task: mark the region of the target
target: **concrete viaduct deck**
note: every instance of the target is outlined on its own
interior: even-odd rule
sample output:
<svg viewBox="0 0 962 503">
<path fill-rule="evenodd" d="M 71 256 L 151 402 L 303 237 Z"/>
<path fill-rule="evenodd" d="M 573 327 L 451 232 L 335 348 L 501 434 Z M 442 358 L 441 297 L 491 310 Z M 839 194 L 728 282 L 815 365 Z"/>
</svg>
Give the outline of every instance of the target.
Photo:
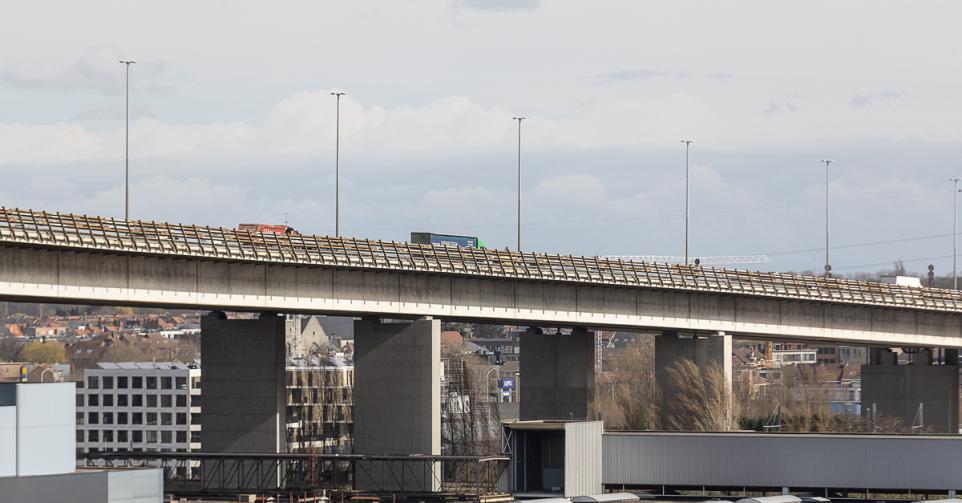
<svg viewBox="0 0 962 503">
<path fill-rule="evenodd" d="M 5 300 L 357 315 L 408 318 L 431 316 L 449 320 L 475 320 L 518 324 L 718 332 L 749 337 L 839 341 L 890 346 L 958 347 L 962 344 L 962 295 L 955 291 L 901 286 L 789 274 L 755 272 L 488 249 L 469 249 L 318 236 L 261 234 L 222 228 L 138 221 L 0 208 L 0 297 Z"/>
</svg>

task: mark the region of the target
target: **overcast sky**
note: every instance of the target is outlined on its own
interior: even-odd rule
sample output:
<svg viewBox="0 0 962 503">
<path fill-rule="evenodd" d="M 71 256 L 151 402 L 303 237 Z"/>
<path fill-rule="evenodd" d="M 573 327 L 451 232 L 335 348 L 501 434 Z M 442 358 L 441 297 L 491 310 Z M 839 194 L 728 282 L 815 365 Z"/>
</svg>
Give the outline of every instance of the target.
<svg viewBox="0 0 962 503">
<path fill-rule="evenodd" d="M 7 2 L 0 17 L 0 205 L 122 217 L 124 70 L 118 59 L 131 59 L 131 213 L 136 218 L 228 226 L 243 222 L 289 222 L 304 233 L 334 233 L 334 100 L 329 91 L 341 88 L 342 234 L 403 241 L 412 230 L 479 235 L 489 246 L 514 247 L 517 137 L 513 115 L 528 115 L 523 131 L 523 246 L 526 250 L 595 255 L 679 255 L 683 253 L 684 138 L 691 138 L 691 251 L 693 256 L 769 253 L 775 261 L 752 268 L 783 270 L 821 269 L 824 258 L 824 158 L 836 159 L 831 175 L 833 264 L 837 271 L 880 270 L 899 257 L 918 272 L 932 262 L 943 275 L 951 271 L 952 176 L 962 176 L 962 1 L 818 1 L 796 2 L 481 0 L 305 2 L 222 1 L 144 2 Z"/>
</svg>

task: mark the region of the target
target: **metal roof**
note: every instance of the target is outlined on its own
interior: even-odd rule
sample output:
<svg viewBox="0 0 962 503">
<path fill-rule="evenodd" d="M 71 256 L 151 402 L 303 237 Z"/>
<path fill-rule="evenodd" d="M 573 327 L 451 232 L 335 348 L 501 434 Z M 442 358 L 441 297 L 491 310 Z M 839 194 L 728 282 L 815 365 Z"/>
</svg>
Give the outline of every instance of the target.
<svg viewBox="0 0 962 503">
<path fill-rule="evenodd" d="M 631 261 L 606 258 L 404 243 L 310 235 L 264 234 L 233 229 L 149 221 L 127 221 L 110 218 L 17 209 L 0 208 L 0 243 L 110 252 L 363 269 L 452 274 L 498 278 L 539 280 L 715 293 L 941 311 L 962 312 L 962 294 L 953 290 L 911 287 L 816 276 Z"/>
</svg>

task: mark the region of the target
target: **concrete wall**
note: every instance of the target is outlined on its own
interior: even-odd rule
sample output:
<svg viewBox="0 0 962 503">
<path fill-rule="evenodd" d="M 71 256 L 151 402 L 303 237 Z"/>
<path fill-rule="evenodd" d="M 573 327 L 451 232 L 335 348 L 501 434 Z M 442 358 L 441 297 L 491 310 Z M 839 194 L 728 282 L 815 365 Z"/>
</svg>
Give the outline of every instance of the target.
<svg viewBox="0 0 962 503">
<path fill-rule="evenodd" d="M 712 363 L 722 368 L 730 394 L 732 382 L 732 339 L 730 335 L 722 334 L 680 334 L 676 332 L 666 332 L 655 338 L 655 376 L 660 390 L 662 427 L 668 429 L 669 419 L 673 412 L 674 397 L 688 391 L 676 389 L 671 384 L 667 371 L 673 364 L 682 359 L 688 359 L 701 369 L 705 369 Z"/>
<path fill-rule="evenodd" d="M 423 319 L 412 322 L 384 323 L 374 318 L 355 321 L 354 444 L 354 452 L 361 454 L 390 454 L 395 455 L 418 454 L 440 455 L 441 451 L 440 377 L 440 320 Z M 438 466 L 423 465 L 424 469 L 405 473 L 403 481 L 382 464 L 371 464 L 357 469 L 355 483 L 358 489 L 403 490 L 429 490 L 437 487 Z"/>
<path fill-rule="evenodd" d="M 50 503 L 56 502 L 85 503 L 161 503 L 163 499 L 163 484 L 161 468 L 109 471 L 99 470 L 80 470 L 74 473 L 51 475 L 0 478 L 0 501 Z"/>
<path fill-rule="evenodd" d="M 730 433 L 682 433 L 648 432 L 604 433 L 604 483 L 611 488 L 620 490 L 622 486 L 706 486 L 747 487 L 830 488 L 872 490 L 962 490 L 962 436 L 917 436 Z"/>
<path fill-rule="evenodd" d="M 214 312 L 201 319 L 202 389 L 204 403 L 201 412 L 202 452 L 251 453 L 286 453 L 285 340 L 285 323 L 283 317 L 263 313 L 259 319 L 243 320 L 226 320 L 221 313 Z"/>
<path fill-rule="evenodd" d="M 923 405 L 922 424 L 930 431 L 938 433 L 959 433 L 959 365 L 931 365 L 925 364 L 897 365 L 893 355 L 875 364 L 863 365 L 861 369 L 861 395 L 863 416 L 871 417 L 874 406 L 875 413 L 881 416 L 892 416 L 900 419 L 908 426 L 913 425 L 919 410 L 919 404 Z"/>
<path fill-rule="evenodd" d="M 483 320 L 516 324 L 698 331 L 720 331 L 745 336 L 837 341 L 896 346 L 958 347 L 962 343 L 962 314 L 759 297 L 542 281 L 481 278 L 463 275 L 360 270 L 107 254 L 0 246 L 0 299 L 199 308 L 404 317 L 434 316 L 452 320 Z"/>
<path fill-rule="evenodd" d="M 594 388 L 594 334 L 583 329 L 576 329 L 573 333 L 561 335 L 540 333 L 530 330 L 520 336 L 520 420 L 543 420 L 552 419 L 585 421 L 589 417 Z"/>
</svg>

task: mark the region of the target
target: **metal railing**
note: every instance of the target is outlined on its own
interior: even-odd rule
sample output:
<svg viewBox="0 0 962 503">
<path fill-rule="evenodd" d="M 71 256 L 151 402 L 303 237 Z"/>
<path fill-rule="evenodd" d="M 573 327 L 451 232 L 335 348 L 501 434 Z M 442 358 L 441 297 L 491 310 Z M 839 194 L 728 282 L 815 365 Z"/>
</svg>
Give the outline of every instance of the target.
<svg viewBox="0 0 962 503">
<path fill-rule="evenodd" d="M 605 258 L 403 243 L 309 235 L 256 233 L 231 229 L 148 221 L 127 221 L 101 217 L 0 208 L 0 243 L 125 253 L 285 264 L 297 264 L 346 268 L 452 274 L 496 278 L 525 279 L 729 294 L 940 311 L 962 312 L 962 293 L 947 289 L 923 288 L 814 276 L 643 262 Z"/>
<path fill-rule="evenodd" d="M 462 456 L 431 456 L 423 455 L 401 456 L 346 454 L 268 454 L 149 452 L 85 453 L 79 462 L 87 467 L 128 468 L 153 467 L 163 469 L 164 492 L 177 495 L 286 494 L 319 494 L 323 491 L 359 491 L 377 494 L 433 494 L 457 497 L 478 497 L 498 493 L 498 481 L 510 458 L 504 457 Z"/>
</svg>

